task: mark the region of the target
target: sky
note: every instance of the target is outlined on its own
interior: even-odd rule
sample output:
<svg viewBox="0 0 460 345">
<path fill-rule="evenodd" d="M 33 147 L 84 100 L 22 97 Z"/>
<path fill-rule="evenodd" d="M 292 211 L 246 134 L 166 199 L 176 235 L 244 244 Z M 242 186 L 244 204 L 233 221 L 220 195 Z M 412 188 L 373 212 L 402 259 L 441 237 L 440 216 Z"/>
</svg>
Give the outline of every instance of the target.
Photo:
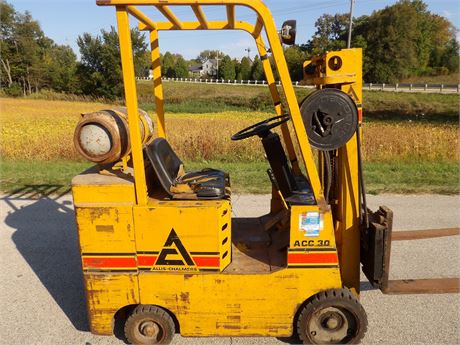
<svg viewBox="0 0 460 345">
<path fill-rule="evenodd" d="M 78 47 L 76 43 L 78 36 L 86 32 L 96 35 L 103 29 L 107 29 L 116 25 L 115 10 L 113 6 L 97 6 L 95 0 L 6 0 L 20 12 L 29 11 L 35 20 L 38 20 L 45 34 L 59 44 L 70 45 L 78 56 Z M 252 58 L 256 53 L 254 41 L 246 32 L 238 31 L 206 31 L 163 32 L 159 32 L 160 38 L 160 48 L 163 53 L 167 51 L 181 54 L 187 59 L 193 59 L 202 51 L 206 49 L 219 50 L 233 57 L 241 58 L 248 55 L 248 47 Z M 286 19 L 297 19 L 297 43 L 305 43 L 314 33 L 315 29 L 314 24 L 317 18 L 323 14 L 348 13 L 350 8 L 350 0 L 265 0 L 273 15 L 278 29 Z M 456 27 L 460 29 L 460 0 L 425 0 L 430 11 L 448 18 Z M 354 11 L 354 16 L 369 15 L 374 11 L 383 8 L 396 2 L 396 0 L 355 0 Z M 214 6 L 204 9 L 208 20 L 216 20 L 226 18 L 225 11 Z M 255 16 L 245 9 L 237 9 L 235 17 L 239 20 L 245 20 L 251 23 L 255 23 Z M 185 21 L 194 19 L 193 12 L 187 8 L 183 7 L 174 11 L 180 19 Z M 162 15 L 152 8 L 142 10 L 154 20 L 163 20 Z M 137 25 L 137 20 L 130 16 L 130 23 L 133 27 Z"/>
</svg>

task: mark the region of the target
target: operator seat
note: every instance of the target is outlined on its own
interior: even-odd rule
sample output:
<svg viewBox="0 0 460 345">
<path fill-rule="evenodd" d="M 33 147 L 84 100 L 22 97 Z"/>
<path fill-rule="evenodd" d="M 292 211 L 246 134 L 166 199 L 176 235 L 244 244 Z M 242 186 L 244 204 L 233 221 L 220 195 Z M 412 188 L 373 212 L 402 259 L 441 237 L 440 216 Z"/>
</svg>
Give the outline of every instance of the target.
<svg viewBox="0 0 460 345">
<path fill-rule="evenodd" d="M 154 171 L 153 177 L 157 185 L 161 186 L 165 193 L 173 199 L 183 199 L 187 200 L 202 199 L 222 199 L 228 196 L 230 184 L 228 175 L 224 172 L 219 170 L 207 168 L 200 171 L 185 173 L 182 162 L 170 146 L 166 139 L 162 138 L 157 138 L 144 148 L 144 153 L 147 157 Z"/>
</svg>

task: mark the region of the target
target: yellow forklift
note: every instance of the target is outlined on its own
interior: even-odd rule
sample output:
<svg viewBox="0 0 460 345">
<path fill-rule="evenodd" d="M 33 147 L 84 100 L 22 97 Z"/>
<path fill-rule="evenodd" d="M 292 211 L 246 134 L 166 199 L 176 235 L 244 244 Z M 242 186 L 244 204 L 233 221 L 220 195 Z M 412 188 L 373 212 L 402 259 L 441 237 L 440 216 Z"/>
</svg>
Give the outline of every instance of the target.
<svg viewBox="0 0 460 345">
<path fill-rule="evenodd" d="M 383 206 L 375 214 L 367 210 L 360 155 L 362 100 L 361 51 L 357 49 L 330 52 L 306 62 L 304 68 L 304 82 L 314 84 L 318 88 L 299 104 L 288 71 L 281 43 L 293 45 L 295 38 L 295 21 L 286 21 L 279 32 L 268 8 L 259 0 L 98 0 L 97 4 L 116 8 L 126 107 L 83 114 L 75 132 L 74 144 L 82 156 L 98 164 L 72 179 L 72 190 L 78 228 L 88 312 L 91 332 L 103 335 L 113 334 L 115 324 L 123 324 L 125 339 L 134 344 L 160 344 L 170 342 L 175 332 L 192 337 L 219 336 L 265 336 L 288 337 L 296 333 L 305 344 L 358 343 L 367 330 L 367 315 L 359 302 L 360 286 L 360 264 L 372 284 L 387 293 L 458 291 L 458 280 L 388 281 L 392 226 L 392 212 Z M 158 32 L 172 30 L 244 30 L 255 39 L 277 115 L 233 134 L 232 141 L 256 136 L 260 138 L 268 160 L 267 181 L 272 187 L 271 207 L 265 216 L 250 218 L 232 218 L 230 177 L 226 172 L 210 168 L 189 172 L 168 142 L 165 127 Z M 140 29 L 148 32 L 150 37 L 156 116 L 156 134 L 150 116 L 138 108 L 129 22 L 130 15 L 138 20 Z M 181 21 L 173 11 L 178 7 L 189 7 L 196 17 L 196 21 Z M 223 8 L 227 16 L 221 21 L 207 20 L 206 10 L 217 6 Z M 236 20 L 240 6 L 251 10 L 256 18 L 254 23 Z M 146 13 L 154 8 L 165 17 L 165 21 L 154 21 Z M 275 64 L 282 86 L 277 88 L 270 60 Z M 274 129 L 280 127 L 281 137 Z"/>
</svg>

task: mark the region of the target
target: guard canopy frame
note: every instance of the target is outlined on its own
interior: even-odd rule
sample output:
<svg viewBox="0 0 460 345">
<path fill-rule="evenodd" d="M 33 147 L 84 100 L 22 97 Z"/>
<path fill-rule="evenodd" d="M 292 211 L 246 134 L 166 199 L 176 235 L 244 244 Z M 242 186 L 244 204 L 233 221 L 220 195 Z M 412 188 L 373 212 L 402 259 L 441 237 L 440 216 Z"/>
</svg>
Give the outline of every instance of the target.
<svg viewBox="0 0 460 345">
<path fill-rule="evenodd" d="M 280 116 L 287 113 L 292 121 L 295 137 L 300 151 L 301 161 L 297 157 L 287 123 L 281 126 L 284 141 L 294 173 L 300 174 L 299 162 L 303 163 L 309 179 L 317 205 L 325 205 L 321 183 L 312 151 L 302 119 L 298 103 L 289 73 L 282 46 L 273 18 L 267 6 L 260 0 L 198 0 L 194 1 L 188 0 L 97 0 L 97 4 L 101 6 L 115 6 L 117 19 L 126 105 L 128 110 L 129 133 L 132 150 L 136 199 L 136 205 L 141 206 L 146 205 L 148 201 L 147 187 L 142 150 L 142 143 L 139 124 L 136 120 L 138 112 L 137 97 L 129 19 L 130 14 L 139 21 L 139 29 L 149 31 L 154 86 L 153 90 L 156 106 L 158 137 L 166 137 L 166 132 L 164 112 L 164 101 L 161 77 L 160 54 L 158 32 L 163 31 L 188 30 L 241 30 L 247 32 L 254 38 L 272 98 L 276 114 Z M 263 36 L 263 30 L 267 38 L 270 51 L 281 81 L 281 85 L 288 111 L 284 110 L 279 93 Z M 220 6 L 225 8 L 227 18 L 223 21 L 211 21 L 207 19 L 204 8 L 210 6 Z M 196 21 L 181 21 L 169 6 L 178 7 L 189 6 L 196 17 Z M 247 8 L 253 11 L 257 18 L 255 23 L 237 20 L 235 9 L 240 6 Z M 166 21 L 155 21 L 148 17 L 138 6 L 147 6 L 154 7 L 165 17 Z"/>
</svg>

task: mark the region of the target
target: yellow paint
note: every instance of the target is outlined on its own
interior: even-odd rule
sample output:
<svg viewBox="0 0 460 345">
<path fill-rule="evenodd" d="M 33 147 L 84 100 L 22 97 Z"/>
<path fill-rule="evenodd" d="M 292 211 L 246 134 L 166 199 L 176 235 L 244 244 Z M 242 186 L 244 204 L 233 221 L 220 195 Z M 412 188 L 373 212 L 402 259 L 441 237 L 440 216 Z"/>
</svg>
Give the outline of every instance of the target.
<svg viewBox="0 0 460 345">
<path fill-rule="evenodd" d="M 341 286 L 339 270 L 329 269 L 285 269 L 271 274 L 191 274 L 187 275 L 139 273 L 139 283 L 141 294 L 141 303 L 164 306 L 171 310 L 178 319 L 181 326 L 181 334 L 187 336 L 290 336 L 292 332 L 293 320 L 296 312 L 301 303 L 316 293 L 322 290 Z"/>
<path fill-rule="evenodd" d="M 80 240 L 80 248 L 82 253 L 134 253 L 136 250 L 132 210 L 132 206 L 124 206 L 116 205 L 116 207 L 111 207 L 106 204 L 99 204 L 94 203 L 86 207 L 77 206 L 75 211 Z M 108 251 L 107 243 L 110 243 L 110 251 Z"/>
<path fill-rule="evenodd" d="M 86 292 L 89 324 L 90 330 L 93 334 L 108 335 L 113 333 L 112 325 L 115 313 L 123 307 L 134 304 L 138 304 L 140 300 L 138 283 L 138 279 L 137 275 L 129 274 L 84 274 L 84 284 Z"/>
<path fill-rule="evenodd" d="M 202 268 L 217 268 L 220 272 L 227 267 L 231 259 L 231 210 L 229 202 L 225 200 L 211 201 L 165 201 L 151 200 L 146 207 L 134 207 L 134 220 L 136 227 L 137 252 L 160 252 L 164 249 L 169 235 L 174 231 L 188 254 L 193 258 L 193 253 L 197 253 L 196 256 L 202 256 L 198 253 L 217 253 L 212 256 L 219 256 L 219 267 L 203 265 Z M 187 264 L 176 245 L 166 246 L 177 253 L 168 255 L 168 259 L 181 261 L 183 265 L 171 265 L 167 268 L 160 265 L 153 266 L 151 270 L 169 269 L 172 273 L 196 272 L 200 270 L 199 264 Z"/>
<path fill-rule="evenodd" d="M 147 188 L 146 184 L 143 158 L 142 147 L 142 143 L 140 135 L 140 128 L 138 118 L 138 110 L 136 86 L 132 48 L 131 37 L 128 14 L 125 7 L 117 7 L 116 10 L 119 38 L 125 96 L 128 114 L 129 132 L 133 159 L 135 183 L 137 203 L 144 206 L 147 202 Z"/>
<path fill-rule="evenodd" d="M 334 224 L 341 268 L 343 284 L 359 295 L 360 240 L 358 161 L 358 148 L 355 134 L 346 145 L 339 149 L 337 155 L 338 162 L 337 166 L 338 172 L 337 186 L 339 186 L 337 199 L 330 202 L 334 204 Z M 327 52 L 304 62 L 304 84 L 314 84 L 319 89 L 326 86 L 338 88 L 349 95 L 356 104 L 358 111 L 362 111 L 362 50 L 358 48 Z M 333 62 L 340 58 L 339 68 L 335 67 Z M 319 161 L 321 174 L 323 162 L 320 155 Z M 315 71 L 311 74 L 306 74 L 307 69 Z"/>
<path fill-rule="evenodd" d="M 163 89 L 161 77 L 160 53 L 159 46 L 158 38 L 158 34 L 157 30 L 151 30 L 150 33 L 151 55 L 153 76 L 153 80 L 155 101 L 156 108 L 155 109 L 157 117 L 157 124 L 158 136 L 161 137 L 166 138 L 166 133 L 164 113 L 164 102 Z"/>
</svg>

